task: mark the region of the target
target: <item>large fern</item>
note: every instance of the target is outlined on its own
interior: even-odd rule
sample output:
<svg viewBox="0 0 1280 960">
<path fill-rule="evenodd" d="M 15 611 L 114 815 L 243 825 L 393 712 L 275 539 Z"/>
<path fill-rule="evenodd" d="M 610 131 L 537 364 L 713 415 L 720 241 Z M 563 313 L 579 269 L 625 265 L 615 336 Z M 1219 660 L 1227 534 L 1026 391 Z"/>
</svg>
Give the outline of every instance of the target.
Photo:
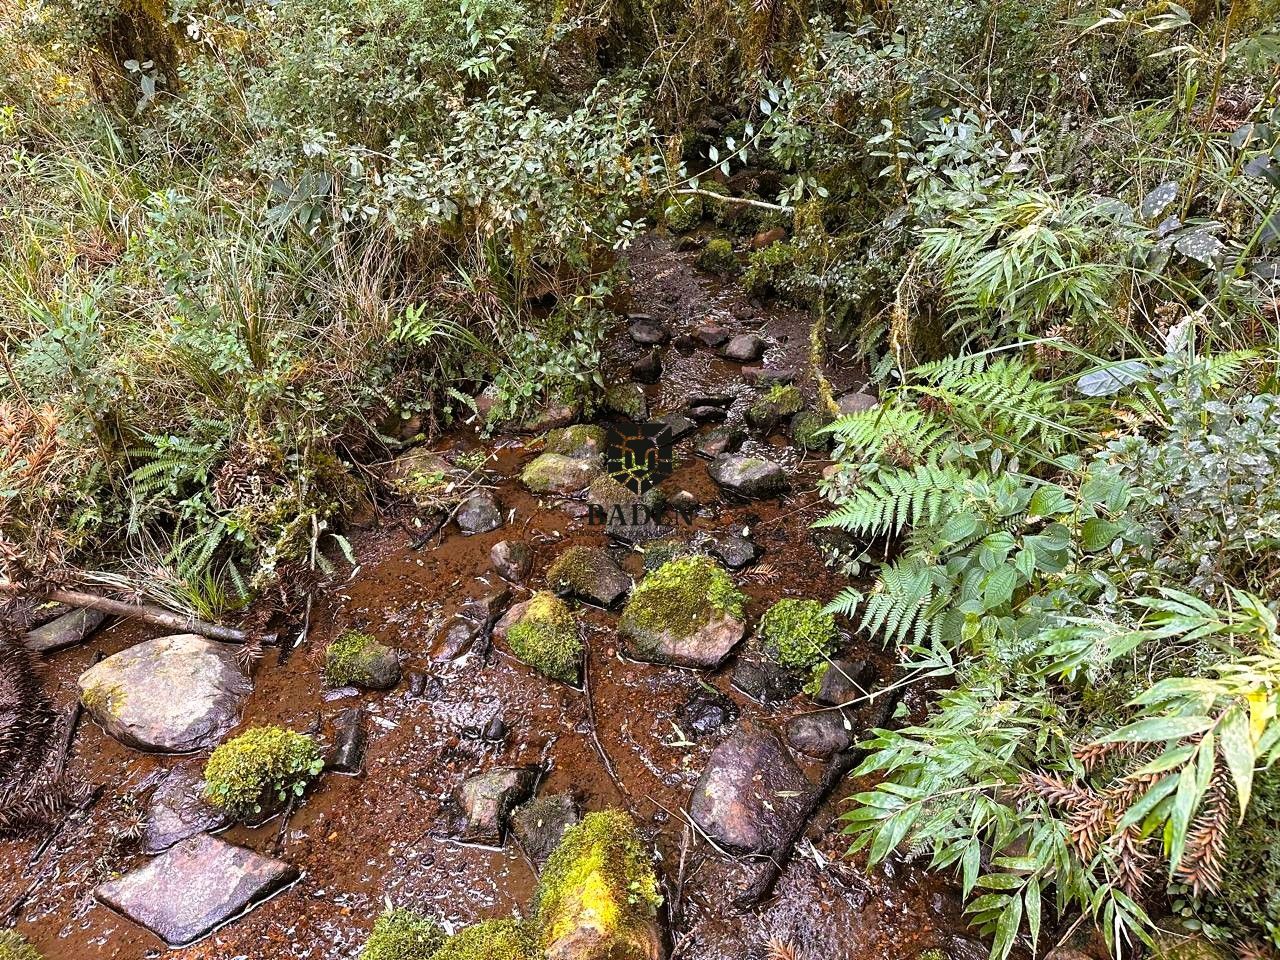
<svg viewBox="0 0 1280 960">
<path fill-rule="evenodd" d="M 963 470 L 949 466 L 921 465 L 910 470 L 902 469 L 881 471 L 877 477 L 855 491 L 833 512 L 815 523 L 816 527 L 836 528 L 861 536 L 877 536 L 900 533 L 904 527 L 937 522 L 947 512 L 969 477 Z"/>
</svg>

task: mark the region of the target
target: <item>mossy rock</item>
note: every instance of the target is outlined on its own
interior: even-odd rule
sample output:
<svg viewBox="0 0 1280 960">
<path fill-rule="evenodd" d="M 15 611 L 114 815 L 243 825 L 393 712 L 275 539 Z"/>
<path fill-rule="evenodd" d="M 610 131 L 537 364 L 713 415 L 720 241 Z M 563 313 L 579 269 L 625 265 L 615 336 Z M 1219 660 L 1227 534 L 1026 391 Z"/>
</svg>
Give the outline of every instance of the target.
<svg viewBox="0 0 1280 960">
<path fill-rule="evenodd" d="M 723 660 L 744 634 L 745 595 L 737 589 L 727 571 L 708 556 L 689 556 L 671 560 L 649 574 L 634 590 L 623 611 L 619 624 L 619 634 L 626 641 L 633 655 L 658 662 L 699 667 L 713 667 Z"/>
<path fill-rule="evenodd" d="M 1155 948 L 1151 954 L 1152 960 L 1229 960 L 1231 954 L 1205 939 L 1197 936 L 1181 936 L 1169 933 L 1165 933 L 1155 936 Z"/>
<path fill-rule="evenodd" d="M 746 410 L 746 420 L 751 426 L 769 431 L 784 419 L 798 413 L 804 406 L 803 396 L 798 388 L 790 384 L 776 384 Z"/>
<path fill-rule="evenodd" d="M 391 909 L 378 918 L 362 950 L 359 960 L 427 960 L 434 956 L 447 939 L 447 934 L 435 921 L 404 909 Z"/>
<path fill-rule="evenodd" d="M 747 269 L 742 279 L 743 286 L 750 295 L 757 296 L 767 296 L 782 293 L 786 282 L 795 274 L 798 252 L 795 246 L 782 240 L 751 254 Z"/>
<path fill-rule="evenodd" d="M 44 960 L 43 955 L 30 945 L 24 937 L 12 930 L 1 930 L 0 935 L 0 960 Z"/>
<path fill-rule="evenodd" d="M 759 630 L 762 649 L 778 663 L 785 667 L 808 670 L 820 663 L 834 651 L 838 639 L 835 621 L 831 614 L 823 612 L 823 605 L 815 600 L 784 599 L 773 604 L 760 621 Z"/>
<path fill-rule="evenodd" d="M 648 414 L 647 401 L 642 387 L 635 383 L 614 384 L 605 391 L 602 401 L 603 408 L 607 411 L 635 422 L 646 421 Z"/>
<path fill-rule="evenodd" d="M 326 650 L 324 674 L 326 683 L 332 687 L 351 685 L 368 689 L 391 689 L 400 679 L 400 666 L 396 651 L 376 640 L 372 635 L 359 631 L 347 631 L 331 642 Z"/>
<path fill-rule="evenodd" d="M 612 960 L 655 960 L 662 955 L 662 943 L 656 915 L 661 899 L 653 866 L 629 816 L 615 809 L 588 814 L 581 823 L 569 828 L 543 870 L 534 900 L 540 944 L 549 960 L 577 960 L 581 958 L 608 958 Z"/>
<path fill-rule="evenodd" d="M 580 460 L 589 460 L 603 456 L 606 443 L 605 431 L 601 427 L 590 424 L 580 424 L 550 431 L 547 435 L 543 451 Z"/>
<path fill-rule="evenodd" d="M 290 795 L 301 795 L 310 781 L 322 771 L 324 765 L 320 749 L 311 736 L 274 726 L 253 728 L 221 745 L 212 754 L 204 766 L 205 801 L 239 819 L 259 818 L 281 807 Z"/>
<path fill-rule="evenodd" d="M 707 272 L 727 276 L 734 274 L 738 269 L 738 261 L 731 242 L 724 238 L 712 238 L 700 253 L 697 259 L 697 266 Z"/>
<path fill-rule="evenodd" d="M 533 931 L 525 924 L 513 919 L 493 919 L 483 921 L 465 929 L 445 942 L 437 952 L 422 960 L 542 960 L 542 955 L 537 946 L 537 939 Z"/>
<path fill-rule="evenodd" d="M 587 487 L 601 472 L 601 467 L 596 459 L 581 459 L 554 453 L 543 453 L 528 464 L 521 473 L 521 481 L 531 492 L 567 496 L 575 494 Z"/>
<path fill-rule="evenodd" d="M 793 416 L 790 425 L 790 434 L 795 446 L 805 451 L 819 451 L 827 449 L 831 435 L 821 432 L 831 421 L 829 417 L 815 410 L 802 410 Z"/>
<path fill-rule="evenodd" d="M 657 570 L 670 560 L 694 555 L 699 552 L 688 541 L 672 538 L 664 538 L 653 541 L 645 546 L 643 550 L 643 565 L 646 573 Z"/>
<path fill-rule="evenodd" d="M 682 233 L 694 229 L 702 220 L 704 213 L 704 206 L 702 198 L 696 195 L 672 196 L 663 208 L 662 217 L 664 225 L 673 232 Z"/>
<path fill-rule="evenodd" d="M 568 549 L 548 568 L 546 576 L 548 584 L 558 594 L 573 596 L 604 607 L 612 606 L 631 589 L 631 580 L 606 550 L 582 546 L 573 546 Z"/>
<path fill-rule="evenodd" d="M 512 607 L 495 628 L 496 635 L 504 638 L 515 656 L 547 677 L 572 684 L 578 683 L 583 653 L 583 646 L 575 619 L 567 604 L 552 593 L 540 591 L 525 602 Z"/>
</svg>

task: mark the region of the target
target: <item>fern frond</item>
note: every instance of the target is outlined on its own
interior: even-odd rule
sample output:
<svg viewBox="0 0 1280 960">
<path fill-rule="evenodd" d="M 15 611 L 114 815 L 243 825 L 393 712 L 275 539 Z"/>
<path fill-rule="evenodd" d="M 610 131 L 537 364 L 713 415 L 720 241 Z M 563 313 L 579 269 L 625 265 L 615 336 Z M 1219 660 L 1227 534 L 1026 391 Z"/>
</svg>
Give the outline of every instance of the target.
<svg viewBox="0 0 1280 960">
<path fill-rule="evenodd" d="M 853 493 L 846 502 L 826 517 L 816 522 L 815 526 L 841 529 L 857 535 L 876 536 L 900 532 L 904 526 L 914 526 L 923 523 L 935 523 L 958 504 L 957 496 L 964 488 L 969 476 L 955 468 L 928 464 L 909 470 L 882 471 L 879 477 Z"/>
</svg>

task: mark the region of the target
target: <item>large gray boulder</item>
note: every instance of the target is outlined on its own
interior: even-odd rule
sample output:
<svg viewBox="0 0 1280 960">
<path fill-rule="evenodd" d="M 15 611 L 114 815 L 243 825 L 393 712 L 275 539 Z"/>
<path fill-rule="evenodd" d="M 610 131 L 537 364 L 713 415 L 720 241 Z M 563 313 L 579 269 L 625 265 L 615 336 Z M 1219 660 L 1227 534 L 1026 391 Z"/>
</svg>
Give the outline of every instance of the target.
<svg viewBox="0 0 1280 960">
<path fill-rule="evenodd" d="M 759 854 L 776 852 L 802 809 L 811 786 L 774 731 L 753 723 L 745 723 L 714 750 L 690 800 L 689 813 L 696 823 L 715 841 L 730 851 Z"/>
<path fill-rule="evenodd" d="M 581 459 L 553 453 L 543 453 L 528 464 L 523 471 L 521 477 L 522 483 L 534 493 L 547 493 L 568 496 L 578 493 L 590 484 L 593 479 L 601 473 L 602 468 L 597 458 Z"/>
<path fill-rule="evenodd" d="M 145 641 L 109 657 L 85 671 L 78 679 L 81 700 L 87 712 L 107 733 L 127 746 L 150 751 L 184 753 L 212 746 L 237 724 L 241 705 L 252 687 L 237 667 L 234 646 L 212 641 L 193 634 L 178 634 Z"/>
<path fill-rule="evenodd" d="M 740 454 L 727 454 L 718 457 L 708 465 L 708 474 L 725 491 L 745 499 L 762 499 L 779 495 L 786 489 L 787 483 L 782 467 L 778 463 L 764 458 Z"/>
<path fill-rule="evenodd" d="M 144 866 L 95 889 L 97 899 L 153 932 L 172 948 L 195 941 L 298 879 L 299 872 L 288 864 L 202 833 L 183 841 Z"/>
</svg>

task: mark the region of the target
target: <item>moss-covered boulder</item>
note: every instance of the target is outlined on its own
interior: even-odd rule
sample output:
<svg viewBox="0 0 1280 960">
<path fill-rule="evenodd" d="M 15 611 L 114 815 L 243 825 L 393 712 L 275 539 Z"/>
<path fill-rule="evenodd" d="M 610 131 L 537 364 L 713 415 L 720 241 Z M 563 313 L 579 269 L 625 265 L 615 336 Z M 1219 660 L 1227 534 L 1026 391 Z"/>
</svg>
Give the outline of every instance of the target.
<svg viewBox="0 0 1280 960">
<path fill-rule="evenodd" d="M 647 401 L 642 387 L 636 383 L 623 383 L 613 385 L 606 390 L 602 399 L 602 406 L 607 411 L 632 421 L 639 422 L 646 420 L 648 415 Z"/>
<path fill-rule="evenodd" d="M 535 903 L 539 942 L 547 960 L 659 960 L 664 954 L 662 936 L 656 917 L 661 901 L 652 862 L 627 814 L 614 810 L 592 813 L 565 832 L 563 840 L 548 861 L 539 881 Z"/>
<path fill-rule="evenodd" d="M 349 630 L 330 643 L 326 650 L 324 674 L 326 683 L 334 687 L 352 685 L 367 689 L 383 690 L 393 688 L 400 680 L 400 666 L 397 652 L 365 632 Z"/>
<path fill-rule="evenodd" d="M 670 230 L 678 233 L 690 231 L 701 222 L 704 214 L 704 204 L 702 198 L 697 195 L 673 196 L 665 205 L 662 212 L 662 218 L 664 225 Z"/>
<path fill-rule="evenodd" d="M 558 594 L 571 596 L 605 607 L 611 606 L 625 595 L 631 588 L 631 580 L 608 552 L 602 549 L 582 546 L 574 546 L 565 551 L 547 570 L 547 584 Z"/>
<path fill-rule="evenodd" d="M 1155 948 L 1151 954 L 1152 960 L 1227 960 L 1230 954 L 1202 937 L 1196 936 L 1187 936 L 1164 932 L 1155 936 Z"/>
<path fill-rule="evenodd" d="M 570 496 L 582 492 L 603 469 L 597 459 L 582 459 L 555 453 L 543 453 L 528 464 L 521 473 L 521 481 L 531 492 Z"/>
<path fill-rule="evenodd" d="M 624 609 L 619 625 L 619 633 L 633 656 L 655 662 L 710 669 L 721 663 L 745 633 L 745 596 L 737 589 L 727 571 L 713 560 L 704 556 L 691 556 L 671 560 L 649 574 L 634 590 Z"/>
<path fill-rule="evenodd" d="M 601 427 L 590 424 L 581 424 L 550 431 L 547 435 L 543 452 L 560 455 L 581 460 L 589 460 L 603 457 L 606 441 L 605 432 Z"/>
<path fill-rule="evenodd" d="M 252 821 L 281 807 L 291 795 L 301 795 L 310 781 L 322 771 L 324 763 L 320 748 L 311 736 L 274 726 L 251 729 L 219 746 L 211 755 L 204 768 L 204 800 L 234 817 Z"/>
<path fill-rule="evenodd" d="M 803 397 L 798 388 L 789 384 L 776 384 L 747 409 L 745 416 L 747 421 L 752 427 L 767 432 L 773 429 L 783 420 L 799 412 L 803 406 Z"/>
<path fill-rule="evenodd" d="M 731 242 L 724 238 L 715 238 L 710 240 L 700 253 L 697 259 L 697 266 L 705 271 L 726 276 L 731 275 L 737 271 L 738 267 L 737 258 Z"/>
<path fill-rule="evenodd" d="M 494 632 L 496 638 L 505 642 L 516 657 L 548 677 L 572 684 L 578 683 L 584 649 L 572 611 L 563 600 L 549 592 L 537 592 L 527 601 L 513 606 L 497 623 Z"/>
<path fill-rule="evenodd" d="M 1 930 L 0 935 L 0 960 L 43 960 L 43 955 L 28 943 L 24 937 L 12 930 Z"/>
<path fill-rule="evenodd" d="M 447 933 L 433 920 L 404 909 L 391 909 L 377 919 L 358 960 L 430 960 L 447 940 Z"/>
<path fill-rule="evenodd" d="M 801 450 L 814 452 L 824 450 L 829 446 L 831 435 L 821 432 L 830 422 L 830 418 L 815 410 L 802 410 L 792 417 L 789 427 L 790 435 L 795 446 Z"/>
<path fill-rule="evenodd" d="M 541 960 L 542 954 L 538 951 L 535 933 L 525 924 L 513 919 L 493 919 L 480 922 L 463 930 L 451 938 L 434 954 L 422 960 Z"/>
<path fill-rule="evenodd" d="M 838 639 L 834 616 L 823 611 L 823 605 L 815 600 L 784 599 L 774 603 L 761 619 L 759 629 L 761 648 L 782 666 L 798 669 L 810 669 L 828 657 L 834 650 Z"/>
</svg>

